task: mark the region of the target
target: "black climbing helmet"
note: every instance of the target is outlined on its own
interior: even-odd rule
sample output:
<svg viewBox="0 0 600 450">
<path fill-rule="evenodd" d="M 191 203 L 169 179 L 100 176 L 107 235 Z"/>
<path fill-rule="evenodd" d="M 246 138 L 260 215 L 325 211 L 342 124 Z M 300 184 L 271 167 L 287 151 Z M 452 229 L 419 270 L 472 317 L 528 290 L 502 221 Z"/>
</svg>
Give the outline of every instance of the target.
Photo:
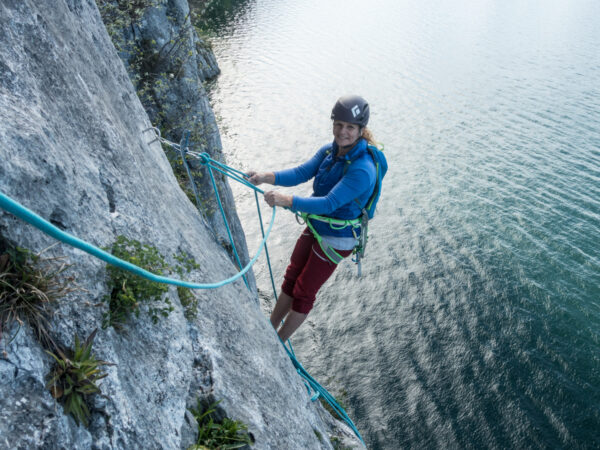
<svg viewBox="0 0 600 450">
<path fill-rule="evenodd" d="M 331 115 L 331 119 L 356 124 L 360 126 L 361 128 L 366 126 L 368 122 L 370 112 L 369 105 L 365 99 L 356 95 L 347 95 L 339 98 L 333 108 Z"/>
</svg>

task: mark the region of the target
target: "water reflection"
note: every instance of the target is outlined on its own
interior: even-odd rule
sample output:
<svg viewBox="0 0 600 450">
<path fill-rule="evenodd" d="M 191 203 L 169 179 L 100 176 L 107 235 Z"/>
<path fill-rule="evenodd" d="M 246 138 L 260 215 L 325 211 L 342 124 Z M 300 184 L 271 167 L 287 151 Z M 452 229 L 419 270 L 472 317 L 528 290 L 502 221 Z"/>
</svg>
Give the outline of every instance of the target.
<svg viewBox="0 0 600 450">
<path fill-rule="evenodd" d="M 221 34 L 228 34 L 243 15 L 252 7 L 256 0 L 189 0 L 189 4 L 194 17 L 194 25 L 198 27 L 209 34 L 216 33 Z"/>
<path fill-rule="evenodd" d="M 599 1 L 508 2 L 381 0 L 367 6 L 360 0 L 265 0 L 232 4 L 215 15 L 213 44 L 223 73 L 209 91 L 219 121 L 228 162 L 241 169 L 278 169 L 304 161 L 332 136 L 327 116 L 336 97 L 347 92 L 359 92 L 371 102 L 373 131 L 385 144 L 390 165 L 363 268 L 363 279 L 356 279 L 354 266 L 345 263 L 324 288 L 306 326 L 298 332 L 296 351 L 314 376 L 348 391 L 348 410 L 372 448 L 587 448 L 600 441 L 600 257 L 600 152 L 600 30 L 595 23 L 600 11 Z M 278 284 L 298 229 L 291 215 L 279 214 L 269 244 Z M 253 196 L 233 187 L 250 247 L 259 235 Z M 268 293 L 269 279 L 264 265 L 256 268 L 259 285 Z M 310 193 L 309 186 L 291 192 Z"/>
</svg>

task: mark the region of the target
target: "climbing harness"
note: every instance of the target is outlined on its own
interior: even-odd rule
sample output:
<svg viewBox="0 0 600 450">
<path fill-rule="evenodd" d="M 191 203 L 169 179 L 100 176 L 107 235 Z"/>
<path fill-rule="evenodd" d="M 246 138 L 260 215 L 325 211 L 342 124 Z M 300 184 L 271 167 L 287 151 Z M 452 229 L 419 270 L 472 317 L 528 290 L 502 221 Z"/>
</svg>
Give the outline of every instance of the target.
<svg viewBox="0 0 600 450">
<path fill-rule="evenodd" d="M 345 258 L 339 254 L 334 248 L 328 245 L 323 241 L 323 237 L 318 233 L 312 224 L 310 220 L 316 220 L 327 223 L 333 229 L 341 229 L 350 226 L 354 237 L 357 242 L 352 252 L 353 256 L 352 261 L 357 264 L 358 277 L 362 276 L 361 265 L 361 261 L 364 257 L 368 236 L 368 215 L 364 209 L 359 218 L 346 220 L 304 213 L 296 213 L 297 217 L 301 217 L 319 244 L 323 252 L 328 258 L 332 262 L 337 265 Z M 357 234 L 357 229 L 361 229 L 360 235 Z"/>
<path fill-rule="evenodd" d="M 213 283 L 194 283 L 154 274 L 136 265 L 121 259 L 89 243 L 61 230 L 21 204 L 0 191 L 0 207 L 13 215 L 35 227 L 46 234 L 64 243 L 81 250 L 105 262 L 135 274 L 151 281 L 194 289 L 215 289 L 226 285 L 244 276 L 257 260 L 264 246 L 275 298 L 277 297 L 271 266 L 266 243 L 272 229 L 277 208 L 273 207 L 272 216 L 266 234 L 264 230 L 257 193 L 263 191 L 250 183 L 245 174 L 213 159 L 206 153 L 195 152 L 187 150 L 189 139 L 189 132 L 185 132 L 184 136 L 179 145 L 162 138 L 158 129 L 150 128 L 144 131 L 154 130 L 156 137 L 151 143 L 157 140 L 166 145 L 178 151 L 183 160 L 198 205 L 200 205 L 200 200 L 191 171 L 186 160 L 186 155 L 196 158 L 208 168 L 212 183 L 236 259 L 241 269 L 236 275 L 221 281 Z M 212 171 L 217 171 L 249 187 L 254 190 L 263 239 L 255 256 L 250 260 L 246 266 L 242 267 L 230 230 Z M 297 360 L 289 339 L 284 348 L 299 375 L 303 380 L 312 401 L 316 401 L 321 396 L 353 431 L 364 445 L 364 441 L 353 422 L 331 394 L 316 381 Z M 248 281 L 244 278 L 247 287 Z"/>
<path fill-rule="evenodd" d="M 383 152 L 383 144 L 381 149 L 368 144 L 367 148 L 368 152 L 372 158 L 375 166 L 376 176 L 376 181 L 373 192 L 364 207 L 361 206 L 357 198 L 353 200 L 361 209 L 361 213 L 358 218 L 345 220 L 305 213 L 295 213 L 303 219 L 306 225 L 310 230 L 324 253 L 330 261 L 337 265 L 343 260 L 343 257 L 332 247 L 323 242 L 323 238 L 316 230 L 310 220 L 315 220 L 327 223 L 332 230 L 339 230 L 350 226 L 354 237 L 357 242 L 352 252 L 353 256 L 352 261 L 357 264 L 358 277 L 362 276 L 361 261 L 364 257 L 368 238 L 368 226 L 369 220 L 373 218 L 378 200 L 381 193 L 382 181 L 387 171 L 387 161 Z M 344 176 L 352 162 L 352 161 L 348 160 L 343 169 Z M 356 234 L 359 228 L 361 231 L 360 235 Z M 326 155 L 331 151 L 328 149 Z"/>
<path fill-rule="evenodd" d="M 298 222 L 307 226 L 319 244 L 323 252 L 331 262 L 337 265 L 345 258 L 339 254 L 334 248 L 324 242 L 323 238 L 316 230 L 311 222 L 313 220 L 321 221 L 328 224 L 331 229 L 337 230 L 345 228 L 349 226 L 352 227 L 352 231 L 354 238 L 358 241 L 360 237 L 356 234 L 356 229 L 361 227 L 361 220 L 359 219 L 345 220 L 305 213 L 297 213 L 297 217 L 301 217 L 304 222 Z M 355 251 L 359 244 L 356 245 L 353 252 Z"/>
</svg>

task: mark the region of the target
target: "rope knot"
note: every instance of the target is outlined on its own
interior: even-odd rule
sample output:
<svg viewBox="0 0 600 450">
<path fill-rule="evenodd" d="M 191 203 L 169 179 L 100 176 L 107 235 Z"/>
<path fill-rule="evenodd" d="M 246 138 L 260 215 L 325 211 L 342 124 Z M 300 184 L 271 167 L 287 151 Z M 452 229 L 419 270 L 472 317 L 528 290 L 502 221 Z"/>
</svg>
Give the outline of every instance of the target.
<svg viewBox="0 0 600 450">
<path fill-rule="evenodd" d="M 201 164 L 208 165 L 211 160 L 210 156 L 208 153 L 204 152 L 198 155 L 199 159 Z"/>
</svg>

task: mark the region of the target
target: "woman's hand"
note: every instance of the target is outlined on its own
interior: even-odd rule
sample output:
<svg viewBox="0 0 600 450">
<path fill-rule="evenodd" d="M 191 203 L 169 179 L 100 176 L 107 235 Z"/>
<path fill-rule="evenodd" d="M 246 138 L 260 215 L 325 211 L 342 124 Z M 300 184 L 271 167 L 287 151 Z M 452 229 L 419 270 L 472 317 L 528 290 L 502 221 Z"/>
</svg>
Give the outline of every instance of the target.
<svg viewBox="0 0 600 450">
<path fill-rule="evenodd" d="M 276 191 L 269 191 L 264 194 L 265 201 L 269 204 L 268 205 L 272 207 L 277 206 L 288 207 L 292 208 L 293 196 L 289 195 L 285 195 L 280 193 Z"/>
<path fill-rule="evenodd" d="M 273 172 L 258 173 L 254 171 L 250 171 L 246 173 L 249 182 L 256 186 L 260 185 L 260 184 L 264 183 L 275 184 L 275 176 Z"/>
</svg>

